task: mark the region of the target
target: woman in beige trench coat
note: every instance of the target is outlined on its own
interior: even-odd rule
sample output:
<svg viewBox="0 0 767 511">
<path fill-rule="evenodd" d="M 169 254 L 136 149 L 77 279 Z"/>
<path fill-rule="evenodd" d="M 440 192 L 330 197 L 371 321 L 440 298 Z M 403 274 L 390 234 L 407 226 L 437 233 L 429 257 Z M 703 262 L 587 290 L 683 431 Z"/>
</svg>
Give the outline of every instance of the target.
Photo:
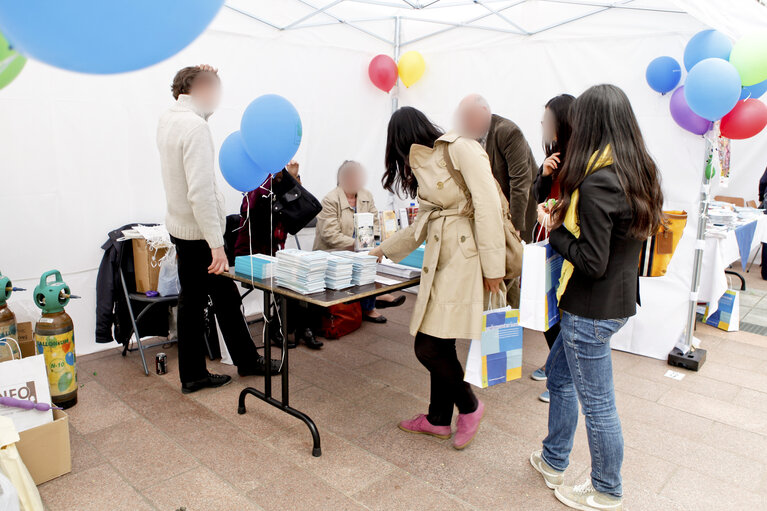
<svg viewBox="0 0 767 511">
<path fill-rule="evenodd" d="M 400 428 L 408 432 L 428 434 L 441 438 L 450 438 L 453 407 L 457 406 L 459 412 L 453 446 L 461 450 L 474 438 L 484 411 L 484 405 L 474 395 L 469 385 L 463 381 L 464 372 L 455 350 L 455 338 L 480 338 L 482 313 L 487 304 L 487 291 L 499 292 L 505 272 L 505 240 L 500 200 L 487 155 L 478 142 L 450 133 L 444 135 L 422 112 L 406 106 L 393 114 L 389 124 L 386 154 L 387 169 L 383 179 L 384 187 L 391 191 L 403 191 L 419 199 L 419 211 L 414 223 L 387 240 L 370 254 L 399 261 L 426 241 L 420 288 L 410 326 L 411 334 L 415 335 L 415 353 L 420 362 L 430 371 L 431 389 L 429 413 L 400 423 Z M 448 157 L 457 171 L 461 172 L 473 201 L 474 219 L 461 214 L 468 200 L 448 172 Z"/>
<path fill-rule="evenodd" d="M 371 213 L 374 218 L 374 232 L 379 233 L 379 219 L 373 196 L 364 186 L 365 173 L 361 163 L 351 160 L 345 160 L 339 168 L 337 175 L 337 187 L 326 195 L 322 202 L 322 210 L 317 218 L 316 234 L 313 249 L 326 251 L 343 250 L 354 250 L 355 232 L 354 219 L 355 213 Z M 385 323 L 388 319 L 378 312 L 375 308 L 397 307 L 406 301 L 403 295 L 395 297 L 389 293 L 378 297 L 360 299 L 363 315 L 363 320 L 375 323 Z"/>
</svg>

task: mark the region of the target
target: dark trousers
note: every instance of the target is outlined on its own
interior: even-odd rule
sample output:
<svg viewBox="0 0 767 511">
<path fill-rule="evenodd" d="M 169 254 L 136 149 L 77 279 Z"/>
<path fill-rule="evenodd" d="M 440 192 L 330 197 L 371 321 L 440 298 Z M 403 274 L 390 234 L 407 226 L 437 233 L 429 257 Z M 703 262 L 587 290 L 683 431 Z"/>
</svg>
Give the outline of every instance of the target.
<svg viewBox="0 0 767 511">
<path fill-rule="evenodd" d="M 550 351 L 553 345 L 557 338 L 559 334 L 560 330 L 560 324 L 556 323 L 555 325 L 551 326 L 549 330 L 544 331 L 544 336 L 546 341 Z"/>
<path fill-rule="evenodd" d="M 430 371 L 430 382 L 431 390 L 429 412 L 427 418 L 432 425 L 446 426 L 451 424 L 454 405 L 462 414 L 475 412 L 478 402 L 469 384 L 463 381 L 464 377 L 464 371 L 457 357 L 455 339 L 444 339 L 435 337 L 419 332 L 415 338 L 415 352 L 417 359 Z"/>
<path fill-rule="evenodd" d="M 762 243 L 761 258 L 761 276 L 763 280 L 767 280 L 767 243 Z"/>
<path fill-rule="evenodd" d="M 241 309 L 241 299 L 235 282 L 225 277 L 208 273 L 208 268 L 212 261 L 211 250 L 205 240 L 182 240 L 172 237 L 178 256 L 178 272 L 181 289 L 179 297 L 178 314 L 178 340 L 179 372 L 182 383 L 192 382 L 203 378 L 207 375 L 203 312 L 210 296 L 223 337 L 234 364 L 241 368 L 255 363 L 258 355 Z"/>
</svg>

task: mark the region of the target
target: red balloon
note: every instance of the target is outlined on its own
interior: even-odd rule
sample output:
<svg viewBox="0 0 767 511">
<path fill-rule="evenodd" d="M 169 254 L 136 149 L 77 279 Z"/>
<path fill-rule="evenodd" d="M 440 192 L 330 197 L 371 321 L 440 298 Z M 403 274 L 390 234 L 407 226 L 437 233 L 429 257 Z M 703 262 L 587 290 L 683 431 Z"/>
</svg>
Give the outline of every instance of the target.
<svg viewBox="0 0 767 511">
<path fill-rule="evenodd" d="M 734 108 L 726 115 L 721 119 L 720 130 L 722 136 L 732 139 L 746 139 L 755 136 L 767 126 L 767 106 L 762 101 L 752 98 L 738 102 Z"/>
<path fill-rule="evenodd" d="M 391 57 L 381 54 L 373 58 L 370 63 L 368 71 L 370 79 L 374 85 L 385 92 L 389 92 L 395 85 L 398 77 L 398 70 L 397 65 Z"/>
</svg>

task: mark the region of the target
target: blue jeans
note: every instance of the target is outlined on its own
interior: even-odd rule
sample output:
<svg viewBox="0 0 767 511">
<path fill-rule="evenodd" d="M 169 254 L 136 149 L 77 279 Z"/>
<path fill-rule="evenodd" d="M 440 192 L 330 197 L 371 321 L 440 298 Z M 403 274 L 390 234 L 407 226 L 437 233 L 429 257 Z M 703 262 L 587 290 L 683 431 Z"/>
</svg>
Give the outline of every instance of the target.
<svg viewBox="0 0 767 511">
<path fill-rule="evenodd" d="M 369 312 L 375 309 L 375 305 L 376 297 L 368 297 L 370 298 L 365 298 L 360 300 L 361 308 L 363 312 Z"/>
<path fill-rule="evenodd" d="M 543 458 L 554 469 L 564 471 L 568 466 L 579 414 L 578 405 L 580 400 L 585 418 L 592 467 L 591 478 L 594 489 L 618 497 L 622 496 L 622 484 L 620 472 L 623 459 L 623 439 L 620 421 L 615 404 L 610 344 L 610 339 L 626 322 L 627 318 L 604 320 L 589 319 L 561 311 L 560 332 L 552 347 L 546 363 L 547 385 L 550 395 L 547 437 L 543 441 Z"/>
</svg>

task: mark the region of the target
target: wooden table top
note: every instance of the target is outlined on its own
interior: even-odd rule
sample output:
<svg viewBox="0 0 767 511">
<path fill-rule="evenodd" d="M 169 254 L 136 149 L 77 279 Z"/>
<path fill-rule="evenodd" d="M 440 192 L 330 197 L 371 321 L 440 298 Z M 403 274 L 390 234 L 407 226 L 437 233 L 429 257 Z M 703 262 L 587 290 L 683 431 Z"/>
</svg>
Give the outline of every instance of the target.
<svg viewBox="0 0 767 511">
<path fill-rule="evenodd" d="M 396 280 L 397 284 L 382 284 L 378 282 L 360 286 L 354 286 L 341 290 L 326 289 L 316 293 L 304 295 L 283 287 L 277 286 L 274 278 L 264 279 L 258 279 L 244 274 L 236 273 L 231 269 L 222 275 L 245 284 L 251 285 L 257 289 L 271 292 L 322 307 L 326 307 L 355 301 L 365 298 L 400 290 L 419 285 L 420 277 L 406 279 L 384 274 L 379 275 L 391 280 Z"/>
</svg>

